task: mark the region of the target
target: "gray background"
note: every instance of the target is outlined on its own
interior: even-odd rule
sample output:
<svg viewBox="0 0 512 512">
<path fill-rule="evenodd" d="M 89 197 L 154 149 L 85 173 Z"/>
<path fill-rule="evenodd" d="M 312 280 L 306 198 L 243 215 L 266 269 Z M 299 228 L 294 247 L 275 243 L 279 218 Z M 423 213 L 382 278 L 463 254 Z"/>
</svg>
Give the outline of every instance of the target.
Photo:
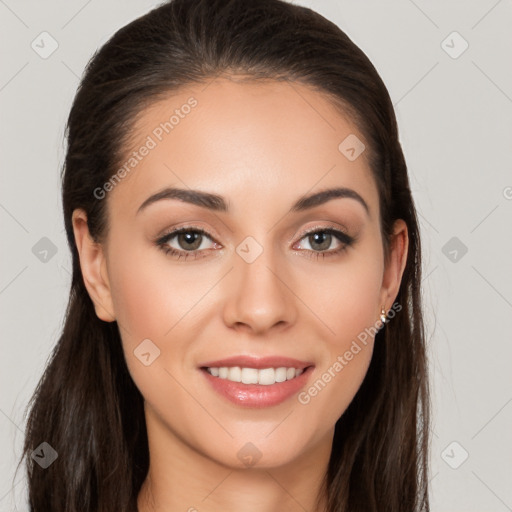
<svg viewBox="0 0 512 512">
<path fill-rule="evenodd" d="M 297 3 L 313 8 L 340 26 L 369 57 L 385 81 L 396 108 L 401 138 L 420 219 L 424 251 L 424 294 L 432 380 L 433 420 L 431 494 L 433 512 L 512 511 L 512 338 L 511 333 L 512 307 L 512 69 L 512 4 L 510 0 L 454 1 L 399 0 L 387 1 L 304 0 Z M 1 511 L 27 510 L 23 468 L 12 481 L 24 433 L 23 412 L 61 330 L 70 282 L 70 263 L 61 214 L 59 175 L 64 156 L 64 124 L 81 74 L 90 56 L 116 30 L 158 4 L 149 0 L 30 1 L 0 0 L 0 37 L 1 179 L 0 212 L 2 247 L 0 286 L 2 353 L 0 360 Z M 40 41 L 45 30 L 59 43 L 55 52 L 45 59 L 30 47 L 33 41 L 48 50 L 51 40 Z M 49 241 L 55 246 L 56 254 L 40 252 Z M 466 40 L 469 46 L 460 56 Z"/>
</svg>

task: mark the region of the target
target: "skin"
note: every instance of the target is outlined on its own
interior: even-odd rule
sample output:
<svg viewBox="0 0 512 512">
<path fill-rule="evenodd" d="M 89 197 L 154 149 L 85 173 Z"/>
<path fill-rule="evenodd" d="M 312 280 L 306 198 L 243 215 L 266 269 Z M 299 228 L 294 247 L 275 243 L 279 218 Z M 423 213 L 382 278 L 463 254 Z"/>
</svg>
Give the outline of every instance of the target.
<svg viewBox="0 0 512 512">
<path fill-rule="evenodd" d="M 364 154 L 350 162 L 337 148 L 350 133 L 365 142 L 363 135 L 323 95 L 303 85 L 271 81 L 242 83 L 232 76 L 183 90 L 146 109 L 137 120 L 129 153 L 140 146 L 156 127 L 192 96 L 199 102 L 107 196 L 110 228 L 104 245 L 92 242 L 83 210 L 73 212 L 73 224 L 84 280 L 100 320 L 118 322 L 128 368 L 144 399 L 150 454 L 150 471 L 138 499 L 139 511 L 231 511 L 324 510 L 325 503 L 314 504 L 329 459 L 335 423 L 349 405 L 365 377 L 373 351 L 373 336 L 341 371 L 304 406 L 295 396 L 276 406 L 257 409 L 237 406 L 213 391 L 198 368 L 201 362 L 237 355 L 283 355 L 315 363 L 307 388 L 332 366 L 365 328 L 377 325 L 382 306 L 388 311 L 395 301 L 406 262 L 408 241 L 407 228 L 402 220 L 396 221 L 389 263 L 385 268 L 380 226 L 378 193 Z M 196 189 L 222 195 L 229 202 L 230 212 L 215 212 L 174 199 L 160 200 L 137 214 L 137 209 L 149 196 L 167 186 Z M 198 251 L 205 257 L 172 258 L 153 243 L 164 231 L 192 224 L 207 231 Z M 301 196 L 327 188 L 344 186 L 357 191 L 368 204 L 370 214 L 353 198 L 336 198 L 304 212 L 289 213 L 290 206 Z M 357 240 L 336 256 L 314 258 L 315 253 L 332 251 L 344 245 L 333 236 L 324 249 L 302 233 L 315 227 L 343 229 Z M 147 367 L 133 353 L 143 339 L 151 339 L 161 354 Z M 235 251 L 249 235 L 264 248 L 260 256 L 250 264 Z M 250 441 L 262 455 L 256 464 L 248 467 L 236 454 Z M 176 237 L 167 244 L 186 253 L 187 246 Z"/>
</svg>

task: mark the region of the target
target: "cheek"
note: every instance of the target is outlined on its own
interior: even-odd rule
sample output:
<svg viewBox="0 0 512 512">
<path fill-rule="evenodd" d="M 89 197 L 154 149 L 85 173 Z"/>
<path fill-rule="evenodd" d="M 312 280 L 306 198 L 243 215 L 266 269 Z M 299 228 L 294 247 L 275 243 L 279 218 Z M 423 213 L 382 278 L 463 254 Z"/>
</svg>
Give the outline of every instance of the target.
<svg viewBox="0 0 512 512">
<path fill-rule="evenodd" d="M 162 322 L 166 306 L 162 301 L 162 291 L 163 283 L 158 281 L 158 269 L 147 265 L 147 256 L 138 257 L 136 251 L 131 251 L 125 254 L 112 254 L 112 261 L 115 262 L 111 274 L 111 291 L 116 316 L 124 340 L 128 335 L 134 343 L 140 338 L 150 338 L 159 334 L 162 328 L 158 321 Z"/>
<path fill-rule="evenodd" d="M 130 337 L 132 344 L 145 338 L 163 339 L 180 320 L 191 311 L 205 292 L 205 283 L 198 278 L 194 279 L 194 272 L 182 270 L 175 263 L 171 265 L 165 254 L 157 248 L 133 249 L 123 255 L 121 251 L 111 253 L 111 258 L 114 263 L 110 272 L 112 295 L 116 316 L 121 327 L 125 327 L 125 332 L 122 332 L 123 338 Z"/>
<path fill-rule="evenodd" d="M 163 369 L 169 369 L 174 376 L 176 368 L 182 368 L 189 349 L 190 341 L 190 323 L 194 316 L 200 299 L 211 284 L 194 277 L 194 271 L 177 271 L 177 264 L 171 265 L 165 254 L 157 249 L 147 248 L 136 249 L 132 246 L 129 251 L 122 251 L 120 243 L 110 254 L 112 264 L 109 273 L 113 302 L 127 364 L 130 374 L 144 397 L 150 401 L 161 398 L 162 389 L 171 390 L 179 396 L 179 386 Z M 147 367 L 140 358 L 146 352 L 150 354 Z"/>
<path fill-rule="evenodd" d="M 299 403 L 307 409 L 312 416 L 322 418 L 322 425 L 333 425 L 345 411 L 358 391 L 367 373 L 373 353 L 374 339 L 378 326 L 375 312 L 380 284 L 378 273 L 365 272 L 363 279 L 363 274 L 352 273 L 329 284 L 322 301 L 323 306 L 319 311 L 319 316 L 329 328 L 324 337 L 325 347 L 321 363 L 315 370 L 314 378 L 311 383 L 298 397 Z"/>
<path fill-rule="evenodd" d="M 328 279 L 317 277 L 318 286 L 310 287 L 308 303 L 312 310 L 327 327 L 329 344 L 332 350 L 339 351 L 350 345 L 350 341 L 355 338 L 366 329 L 375 325 L 378 320 L 379 303 L 382 280 L 383 264 L 380 263 L 380 256 L 375 256 L 370 252 L 368 257 L 363 253 L 353 254 L 350 259 L 344 261 L 336 272 L 331 272 Z"/>
<path fill-rule="evenodd" d="M 309 295 L 309 306 L 328 329 L 324 329 L 325 351 L 312 383 L 299 398 L 299 403 L 310 409 L 311 414 L 318 414 L 323 416 L 327 424 L 334 423 L 344 412 L 356 394 L 366 375 L 372 357 L 374 337 L 377 331 L 379 318 L 376 313 L 380 308 L 379 300 L 382 283 L 383 264 L 378 245 L 354 253 L 341 264 L 338 272 L 330 274 L 329 280 L 316 280 L 319 284 Z"/>
<path fill-rule="evenodd" d="M 318 425 L 312 425 L 317 430 L 316 435 L 321 437 L 325 431 L 334 426 L 337 421 L 345 412 L 357 393 L 366 375 L 371 359 L 373 345 L 369 342 L 367 345 L 358 342 L 348 351 L 352 354 L 350 361 L 346 357 L 346 352 L 333 356 L 331 360 L 315 372 L 315 378 L 311 380 L 310 385 L 303 390 L 297 397 L 299 405 L 304 411 L 305 424 L 309 423 L 307 418 L 318 418 Z"/>
</svg>

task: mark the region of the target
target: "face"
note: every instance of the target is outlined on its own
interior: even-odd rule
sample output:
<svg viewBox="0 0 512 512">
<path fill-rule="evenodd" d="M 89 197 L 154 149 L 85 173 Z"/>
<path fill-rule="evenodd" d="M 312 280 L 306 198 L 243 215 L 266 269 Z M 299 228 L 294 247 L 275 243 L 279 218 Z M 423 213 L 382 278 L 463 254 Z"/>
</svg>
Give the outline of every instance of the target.
<svg viewBox="0 0 512 512">
<path fill-rule="evenodd" d="M 175 447 L 185 447 L 199 456 L 233 467 L 257 463 L 261 467 L 277 467 L 330 447 L 335 424 L 357 393 L 370 364 L 381 308 L 390 309 L 396 296 L 406 259 L 407 235 L 404 223 L 397 222 L 391 263 L 385 268 L 379 214 L 379 197 L 364 152 L 357 156 L 365 137 L 326 98 L 302 84 L 240 82 L 231 77 L 189 88 L 149 107 L 138 118 L 119 179 L 95 194 L 108 204 L 109 233 L 103 246 L 91 245 L 82 213 L 76 210 L 73 220 L 85 283 L 101 319 L 118 322 L 128 369 L 145 400 L 148 432 Z M 331 189 L 338 193 L 316 195 Z"/>
</svg>

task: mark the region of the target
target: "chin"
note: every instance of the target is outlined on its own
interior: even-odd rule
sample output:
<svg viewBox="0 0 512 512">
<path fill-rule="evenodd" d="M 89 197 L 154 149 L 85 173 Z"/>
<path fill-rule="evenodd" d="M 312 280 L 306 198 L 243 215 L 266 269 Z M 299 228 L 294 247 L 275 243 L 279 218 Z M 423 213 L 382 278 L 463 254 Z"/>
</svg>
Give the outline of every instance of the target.
<svg viewBox="0 0 512 512">
<path fill-rule="evenodd" d="M 210 451 L 210 457 L 218 463 L 233 469 L 247 468 L 248 469 L 269 469 L 283 467 L 295 462 L 307 449 L 308 439 L 297 439 L 301 434 L 299 431 L 293 434 L 288 431 L 283 433 L 271 440 L 272 434 L 266 437 L 246 435 L 241 438 L 231 440 L 221 447 L 219 452 L 219 445 L 212 446 Z"/>
</svg>

